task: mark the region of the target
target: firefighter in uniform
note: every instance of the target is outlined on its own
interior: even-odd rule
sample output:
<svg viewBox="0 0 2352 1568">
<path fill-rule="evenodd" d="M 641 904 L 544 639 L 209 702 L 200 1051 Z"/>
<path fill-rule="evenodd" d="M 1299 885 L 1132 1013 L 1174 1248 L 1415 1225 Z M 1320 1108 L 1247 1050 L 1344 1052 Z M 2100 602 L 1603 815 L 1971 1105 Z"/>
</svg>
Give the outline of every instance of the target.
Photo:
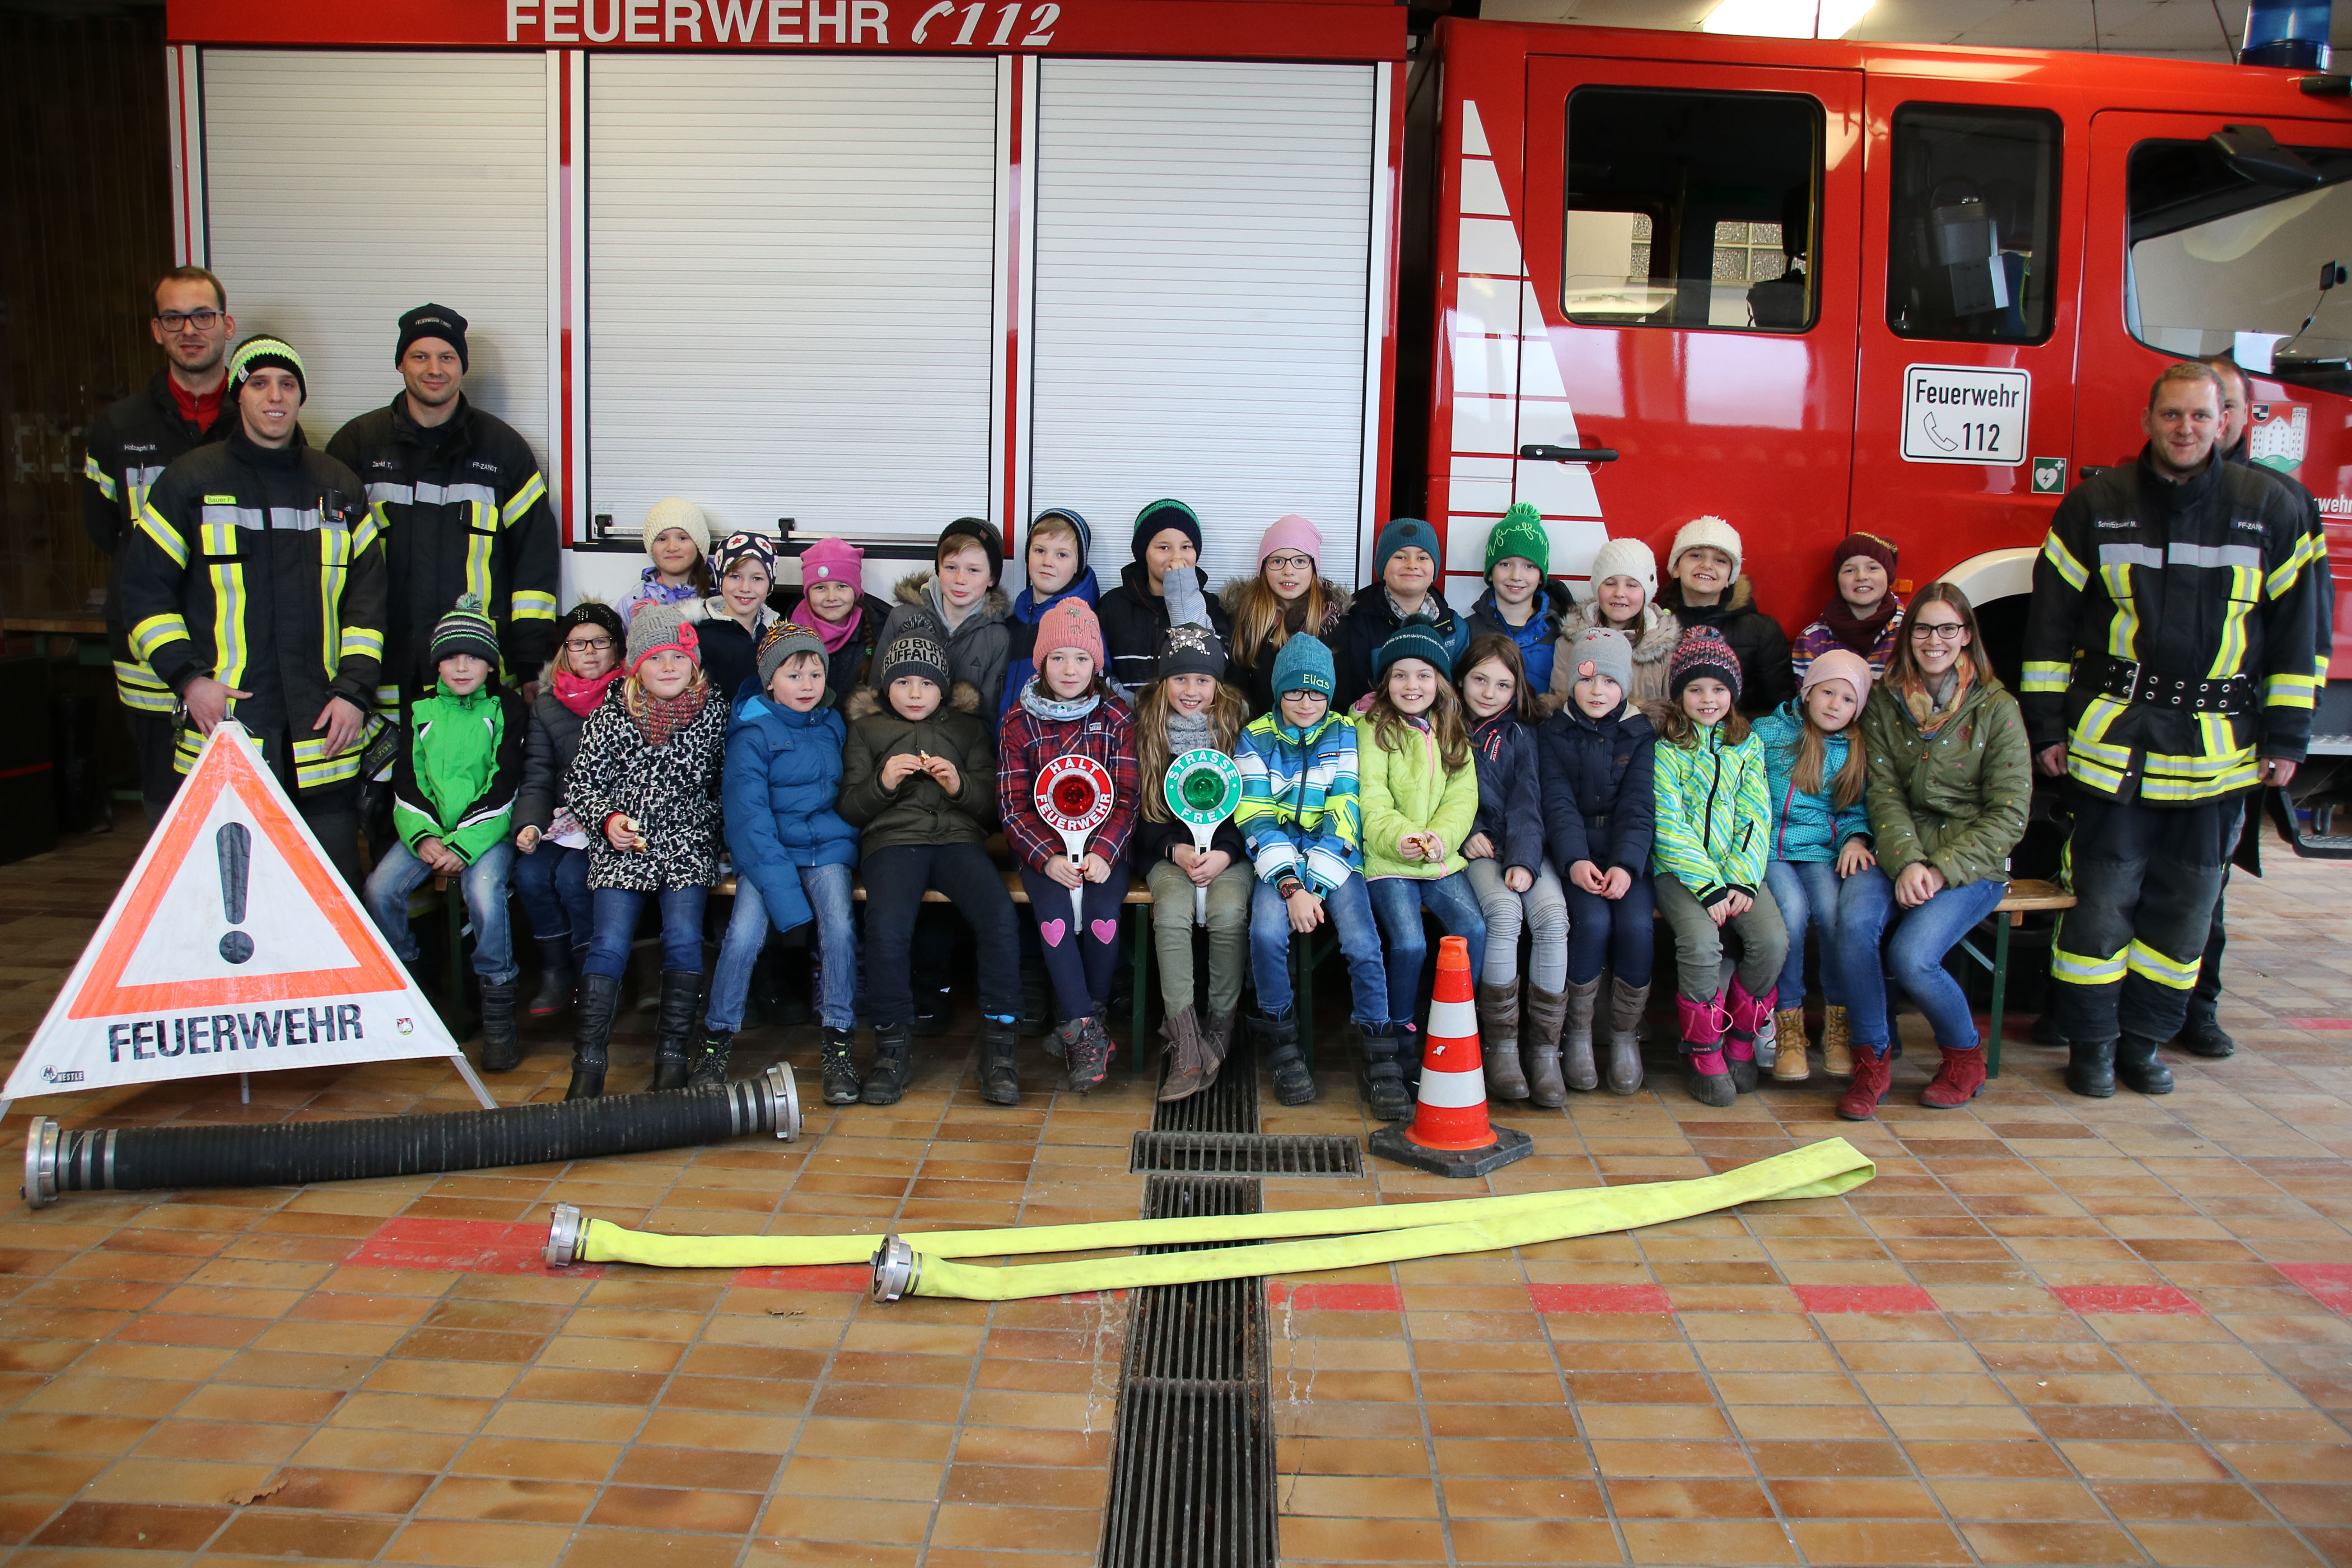
<svg viewBox="0 0 2352 1568">
<path fill-rule="evenodd" d="M 298 420 L 306 388 L 301 359 L 283 340 L 257 335 L 229 355 L 227 386 L 239 420 L 226 440 L 198 448 L 170 466 L 154 485 L 128 542 L 121 571 L 122 606 L 134 650 L 179 699 L 178 768 L 188 771 L 207 734 L 226 717 L 249 731 L 339 871 L 358 886 L 357 797 L 362 745 L 375 721 L 369 715 L 383 648 L 384 568 L 377 526 L 349 468 L 307 445 Z"/>
<path fill-rule="evenodd" d="M 2077 904 L 2061 918 L 2051 959 L 2060 1026 L 2069 1044 L 2068 1087 L 2084 1096 L 2110 1097 L 2118 1079 L 2143 1094 L 2168 1093 L 2173 1081 L 2157 1049 L 2180 1031 L 2247 794 L 2258 784 L 2286 784 L 2305 753 L 2315 698 L 2312 585 L 2301 519 L 2277 485 L 2218 458 L 2221 387 L 2210 366 L 2190 362 L 2168 368 L 2156 383 L 2142 421 L 2148 439 L 2137 461 L 2084 479 L 2062 501 L 2036 563 L 2024 649 L 2022 707 L 2041 772 L 2071 779 L 2075 820 L 2067 856 Z"/>
<path fill-rule="evenodd" d="M 426 303 L 401 316 L 394 360 L 405 386 L 388 405 L 354 417 L 335 433 L 326 451 L 359 476 L 383 542 L 388 575 L 388 622 L 377 710 L 396 722 L 401 690 L 422 691 L 436 679 L 430 650 L 434 625 L 462 595 L 475 595 L 497 626 L 505 682 L 532 700 L 542 667 L 552 655 L 559 582 L 559 541 L 540 463 L 527 442 L 513 427 L 467 401 L 460 388 L 468 363 L 466 319 L 446 307 Z"/>
<path fill-rule="evenodd" d="M 168 465 L 198 446 L 225 439 L 236 420 L 233 400 L 226 395 L 226 351 L 235 330 L 219 280 L 204 268 L 188 267 L 167 272 L 153 289 L 151 332 L 167 362 L 144 389 L 108 407 L 87 425 L 82 518 L 90 544 L 111 559 L 104 613 L 116 682 L 139 770 L 142 796 L 151 826 L 159 819 L 176 791 L 179 775 L 173 766 L 174 697 L 144 661 L 132 655 L 121 607 L 119 582 L 124 537 L 134 526 L 152 486 Z"/>
</svg>

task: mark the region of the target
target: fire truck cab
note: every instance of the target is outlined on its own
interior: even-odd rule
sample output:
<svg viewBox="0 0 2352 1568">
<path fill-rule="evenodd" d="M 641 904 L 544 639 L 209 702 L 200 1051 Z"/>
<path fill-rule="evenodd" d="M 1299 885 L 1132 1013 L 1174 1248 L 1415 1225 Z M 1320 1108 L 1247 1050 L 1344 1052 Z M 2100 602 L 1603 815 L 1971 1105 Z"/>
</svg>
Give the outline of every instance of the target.
<svg viewBox="0 0 2352 1568">
<path fill-rule="evenodd" d="M 2327 517 L 2338 596 L 2352 591 L 2352 290 L 2335 284 L 2352 259 L 2352 109 L 2342 77 L 2077 54 L 1780 40 L 1444 19 L 1415 66 L 1408 97 L 1403 309 L 1402 404 L 1427 410 L 1425 461 L 1401 427 L 1399 497 L 1420 493 L 1445 531 L 1449 598 L 1466 603 L 1492 521 L 1515 500 L 1534 502 L 1550 526 L 1556 572 L 1577 577 L 1606 536 L 1636 534 L 1661 550 L 1689 518 L 1719 513 L 1740 528 L 1759 604 L 1794 632 L 1822 608 L 1832 546 L 1854 528 L 1887 535 L 1901 548 L 1898 588 L 1949 576 L 1987 609 L 1987 642 L 2013 676 L 2032 558 L 2060 497 L 2086 468 L 2135 460 L 2149 383 L 2168 362 L 2230 351 L 2251 374 L 2252 456 L 2306 485 Z M 2317 727 L 2352 752 L 2352 682 Z"/>
</svg>

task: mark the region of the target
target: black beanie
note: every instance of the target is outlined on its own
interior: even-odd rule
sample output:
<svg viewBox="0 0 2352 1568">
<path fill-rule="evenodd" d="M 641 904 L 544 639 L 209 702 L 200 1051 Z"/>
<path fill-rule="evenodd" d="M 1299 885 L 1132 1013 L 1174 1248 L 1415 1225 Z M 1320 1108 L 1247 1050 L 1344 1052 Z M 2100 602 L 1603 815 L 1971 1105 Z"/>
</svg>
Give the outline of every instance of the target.
<svg viewBox="0 0 2352 1568">
<path fill-rule="evenodd" d="M 961 547 L 951 542 L 960 537 L 968 538 L 982 549 L 989 562 L 991 585 L 1000 583 L 1003 562 L 1004 547 L 1002 533 L 992 525 L 981 518 L 963 517 L 953 521 L 942 530 L 939 539 L 935 559 L 942 560 L 954 550 Z"/>
<path fill-rule="evenodd" d="M 457 354 L 462 370 L 469 368 L 466 319 L 447 307 L 428 303 L 412 309 L 399 317 L 399 336 L 394 357 L 395 366 L 404 360 L 408 348 L 419 339 L 438 339 L 448 342 Z"/>
<path fill-rule="evenodd" d="M 555 640 L 559 650 L 572 630 L 583 625 L 594 625 L 612 637 L 616 655 L 625 639 L 625 629 L 618 613 L 609 605 L 598 600 L 583 600 L 563 614 L 556 623 Z"/>
<path fill-rule="evenodd" d="M 1185 534 L 1198 556 L 1203 550 L 1202 531 L 1197 516 L 1190 506 L 1181 500 L 1163 499 L 1148 504 L 1138 513 L 1131 538 L 1131 557 L 1140 562 L 1150 541 L 1161 531 L 1172 529 Z"/>
</svg>

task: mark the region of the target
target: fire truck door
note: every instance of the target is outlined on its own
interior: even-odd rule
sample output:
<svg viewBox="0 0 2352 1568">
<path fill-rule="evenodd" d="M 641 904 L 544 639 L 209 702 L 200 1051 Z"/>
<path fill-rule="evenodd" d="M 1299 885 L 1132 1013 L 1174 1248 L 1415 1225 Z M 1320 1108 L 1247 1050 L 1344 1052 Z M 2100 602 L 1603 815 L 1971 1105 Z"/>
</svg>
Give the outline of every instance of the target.
<svg viewBox="0 0 2352 1568">
<path fill-rule="evenodd" d="M 1515 438 L 1515 493 L 1554 519 L 1554 535 L 1580 525 L 1579 542 L 1553 569 L 1578 574 L 1606 533 L 1637 533 L 1662 548 L 1683 521 L 1707 512 L 1727 517 L 1741 531 L 1762 606 L 1799 626 L 1816 610 L 1822 553 L 1843 531 L 1848 501 L 1861 173 L 1861 79 L 1858 72 L 1541 57 L 1529 61 L 1524 182 L 1503 181 L 1523 215 L 1527 260 Z M 1620 453 L 1585 480 L 1580 467 L 1528 456 L 1530 448 L 1580 445 Z"/>
</svg>

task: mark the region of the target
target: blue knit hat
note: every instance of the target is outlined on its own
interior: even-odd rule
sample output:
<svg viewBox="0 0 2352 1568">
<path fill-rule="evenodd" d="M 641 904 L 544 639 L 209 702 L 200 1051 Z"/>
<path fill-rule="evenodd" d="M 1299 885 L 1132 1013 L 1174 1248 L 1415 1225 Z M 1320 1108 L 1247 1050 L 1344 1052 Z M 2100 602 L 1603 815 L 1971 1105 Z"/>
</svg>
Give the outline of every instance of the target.
<svg viewBox="0 0 2352 1568">
<path fill-rule="evenodd" d="M 1279 651 L 1273 669 L 1272 688 L 1277 699 L 1295 691 L 1309 691 L 1329 699 L 1336 694 L 1336 671 L 1330 649 L 1317 637 L 1303 633 L 1290 637 Z"/>
<path fill-rule="evenodd" d="M 1445 641 L 1437 632 L 1433 623 L 1417 616 L 1407 620 L 1390 635 L 1375 654 L 1374 671 L 1375 680 L 1384 679 L 1392 664 L 1402 658 L 1418 658 L 1429 664 L 1443 677 L 1452 668 L 1453 658 Z"/>
<path fill-rule="evenodd" d="M 1426 521 L 1411 517 L 1398 517 L 1391 520 L 1380 531 L 1376 539 L 1373 576 L 1376 583 L 1383 579 L 1389 558 L 1402 547 L 1417 547 L 1427 552 L 1434 563 L 1443 563 L 1442 547 L 1433 529 Z"/>
<path fill-rule="evenodd" d="M 1082 571 L 1092 549 L 1090 526 L 1083 516 L 1075 510 L 1064 506 L 1041 510 L 1033 520 L 1031 530 L 1033 536 L 1038 525 L 1050 519 L 1064 521 L 1074 530 L 1077 537 L 1079 564 Z"/>
</svg>

